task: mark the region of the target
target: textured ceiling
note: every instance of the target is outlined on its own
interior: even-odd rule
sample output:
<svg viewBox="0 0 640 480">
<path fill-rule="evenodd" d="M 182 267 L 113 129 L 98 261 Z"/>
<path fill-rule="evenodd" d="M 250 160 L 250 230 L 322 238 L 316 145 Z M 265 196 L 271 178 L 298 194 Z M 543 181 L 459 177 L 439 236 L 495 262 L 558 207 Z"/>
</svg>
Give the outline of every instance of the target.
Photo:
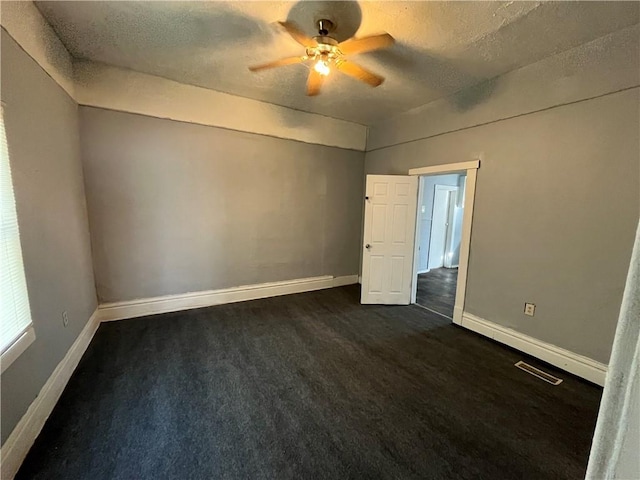
<svg viewBox="0 0 640 480">
<path fill-rule="evenodd" d="M 199 2 L 47 1 L 35 3 L 74 57 L 106 63 L 190 84 L 368 125 L 388 116 L 413 108 L 500 74 L 639 22 L 639 2 L 325 2 Z M 392 49 L 353 56 L 352 60 L 386 77 L 385 83 L 375 89 L 336 72 L 329 76 L 319 97 L 305 96 L 307 66 L 298 64 L 256 73 L 248 71 L 247 66 L 283 57 L 303 54 L 303 48 L 292 40 L 275 22 L 287 19 L 295 22 L 311 36 L 317 34 L 313 22 L 320 18 L 330 18 L 337 24 L 335 35 L 340 41 L 353 35 L 360 36 L 386 31 L 395 37 L 397 43 Z"/>
</svg>

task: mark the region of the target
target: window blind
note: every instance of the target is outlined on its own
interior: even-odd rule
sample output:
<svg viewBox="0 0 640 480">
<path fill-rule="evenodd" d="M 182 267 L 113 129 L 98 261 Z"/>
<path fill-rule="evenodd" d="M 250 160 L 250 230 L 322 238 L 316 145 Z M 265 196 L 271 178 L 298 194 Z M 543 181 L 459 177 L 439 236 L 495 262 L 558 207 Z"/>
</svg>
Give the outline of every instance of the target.
<svg viewBox="0 0 640 480">
<path fill-rule="evenodd" d="M 18 340 L 27 333 L 31 325 L 31 316 L 21 248 L 17 216 L 5 129 L 3 112 L 0 108 L 0 147 L 1 151 L 0 170 L 0 349 L 3 355 Z"/>
</svg>

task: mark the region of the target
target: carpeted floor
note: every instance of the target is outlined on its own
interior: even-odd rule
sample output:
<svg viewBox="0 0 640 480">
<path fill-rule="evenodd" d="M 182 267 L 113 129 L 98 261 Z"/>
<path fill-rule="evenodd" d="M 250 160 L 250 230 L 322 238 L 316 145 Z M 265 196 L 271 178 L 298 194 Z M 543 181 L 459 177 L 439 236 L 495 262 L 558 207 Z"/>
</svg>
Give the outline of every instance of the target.
<svg viewBox="0 0 640 480">
<path fill-rule="evenodd" d="M 17 476 L 22 479 L 430 479 L 580 479 L 584 475 L 602 389 L 548 368 L 566 381 L 554 387 L 512 366 L 524 356 L 459 327 L 419 307 L 360 306 L 357 285 L 335 289 L 103 324 L 95 337 Z"/>
<path fill-rule="evenodd" d="M 418 274 L 418 283 L 417 288 L 416 303 L 442 314 L 452 319 L 454 309 L 458 272 L 458 268 L 438 268 L 422 274 Z"/>
</svg>

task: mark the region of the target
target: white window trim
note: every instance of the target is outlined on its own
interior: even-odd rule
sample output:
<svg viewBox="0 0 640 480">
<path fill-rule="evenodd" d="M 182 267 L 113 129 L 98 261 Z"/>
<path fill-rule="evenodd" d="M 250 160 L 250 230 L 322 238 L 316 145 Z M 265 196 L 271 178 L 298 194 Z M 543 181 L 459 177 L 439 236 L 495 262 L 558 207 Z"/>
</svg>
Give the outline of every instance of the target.
<svg viewBox="0 0 640 480">
<path fill-rule="evenodd" d="M 0 360 L 0 373 L 3 373 L 33 342 L 36 337 L 32 322 L 9 347 L 2 354 Z"/>
<path fill-rule="evenodd" d="M 19 234 L 19 225 L 17 230 L 18 236 L 19 250 L 22 279 L 24 286 L 26 298 L 26 306 L 29 322 L 20 330 L 15 335 L 10 344 L 2 346 L 3 350 L 0 355 L 0 374 L 4 373 L 9 366 L 32 344 L 36 337 L 31 314 L 30 301 L 28 290 L 26 282 L 23 260 L 23 256 Z M 3 152 L 3 158 L 6 153 L 6 160 L 10 163 L 8 143 L 6 136 L 6 126 L 4 120 L 4 102 L 0 102 L 0 142 Z M 9 163 L 9 182 L 13 192 L 13 185 Z M 17 210 L 15 203 L 15 197 L 13 197 L 12 202 L 15 209 Z M 14 211 L 12 217 L 15 215 L 17 223 L 17 211 Z"/>
</svg>

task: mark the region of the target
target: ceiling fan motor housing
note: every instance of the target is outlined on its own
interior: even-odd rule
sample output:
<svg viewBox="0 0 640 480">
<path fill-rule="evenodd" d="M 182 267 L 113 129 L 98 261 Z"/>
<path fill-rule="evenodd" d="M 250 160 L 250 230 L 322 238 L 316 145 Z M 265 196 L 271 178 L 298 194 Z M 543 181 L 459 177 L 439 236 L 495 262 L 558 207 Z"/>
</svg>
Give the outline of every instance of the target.
<svg viewBox="0 0 640 480">
<path fill-rule="evenodd" d="M 317 45 L 306 49 L 307 56 L 312 59 L 320 57 L 327 60 L 331 60 L 336 58 L 341 55 L 338 46 L 338 42 L 334 38 L 327 36 L 321 35 L 313 38 L 316 41 Z"/>
</svg>

